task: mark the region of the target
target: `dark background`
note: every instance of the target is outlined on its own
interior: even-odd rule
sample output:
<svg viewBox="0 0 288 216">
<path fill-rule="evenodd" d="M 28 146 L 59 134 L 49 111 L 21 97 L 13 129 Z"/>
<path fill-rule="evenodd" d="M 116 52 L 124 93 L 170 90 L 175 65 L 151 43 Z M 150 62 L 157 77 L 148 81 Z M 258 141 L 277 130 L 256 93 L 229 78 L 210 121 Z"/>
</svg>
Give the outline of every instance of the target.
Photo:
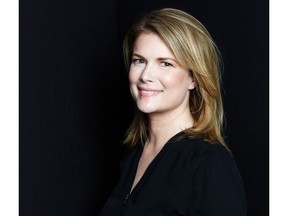
<svg viewBox="0 0 288 216">
<path fill-rule="evenodd" d="M 124 34 L 137 14 L 164 7 L 174 7 L 185 10 L 200 20 L 207 28 L 218 45 L 224 58 L 225 70 L 223 81 L 224 105 L 227 122 L 226 139 L 232 150 L 243 178 L 248 200 L 248 216 L 267 216 L 269 211 L 269 58 L 269 0 L 244 1 L 240 0 L 176 0 L 164 1 L 68 0 L 51 0 L 31 1 L 20 0 L 19 9 L 19 59 L 20 63 L 19 74 L 19 99 L 20 106 L 19 133 L 19 186 L 20 216 L 96 216 L 109 195 L 119 173 L 118 165 L 123 153 L 121 141 L 124 133 L 133 116 L 133 106 L 129 94 L 127 78 L 123 63 L 121 46 Z"/>
</svg>

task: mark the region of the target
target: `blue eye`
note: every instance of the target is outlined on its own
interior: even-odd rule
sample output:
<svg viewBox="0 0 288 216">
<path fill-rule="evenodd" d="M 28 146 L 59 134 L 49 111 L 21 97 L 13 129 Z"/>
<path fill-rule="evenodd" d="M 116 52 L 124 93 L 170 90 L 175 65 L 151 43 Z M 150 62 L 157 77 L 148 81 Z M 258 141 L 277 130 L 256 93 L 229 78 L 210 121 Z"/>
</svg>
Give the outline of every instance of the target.
<svg viewBox="0 0 288 216">
<path fill-rule="evenodd" d="M 169 67 L 173 66 L 173 65 L 167 62 L 161 62 L 160 65 L 164 67 Z"/>
<path fill-rule="evenodd" d="M 135 64 L 141 64 L 146 62 L 142 59 L 134 59 L 131 61 Z"/>
</svg>

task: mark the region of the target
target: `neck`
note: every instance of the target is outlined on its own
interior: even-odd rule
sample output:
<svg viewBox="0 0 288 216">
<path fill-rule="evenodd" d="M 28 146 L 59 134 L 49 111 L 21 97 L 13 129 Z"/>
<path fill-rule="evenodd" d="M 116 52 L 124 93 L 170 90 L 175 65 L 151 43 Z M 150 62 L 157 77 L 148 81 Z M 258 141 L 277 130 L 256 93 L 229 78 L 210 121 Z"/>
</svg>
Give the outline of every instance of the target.
<svg viewBox="0 0 288 216">
<path fill-rule="evenodd" d="M 165 115 L 163 114 L 154 114 L 149 115 L 149 122 L 150 126 L 149 135 L 149 142 L 147 142 L 147 145 L 149 145 L 153 148 L 157 149 L 161 149 L 166 143 L 168 140 L 178 133 L 184 130 L 193 126 L 193 119 L 191 114 L 190 111 L 183 111 L 185 112 L 171 113 Z"/>
</svg>

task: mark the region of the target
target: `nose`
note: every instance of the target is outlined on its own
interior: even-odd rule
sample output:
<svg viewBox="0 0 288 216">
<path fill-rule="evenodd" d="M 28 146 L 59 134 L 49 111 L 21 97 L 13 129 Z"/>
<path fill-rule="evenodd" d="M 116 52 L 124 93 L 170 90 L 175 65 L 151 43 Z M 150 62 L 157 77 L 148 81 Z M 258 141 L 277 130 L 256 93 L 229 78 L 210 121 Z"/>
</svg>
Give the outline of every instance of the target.
<svg viewBox="0 0 288 216">
<path fill-rule="evenodd" d="M 155 78 L 155 72 L 156 68 L 151 64 L 146 64 L 141 73 L 140 80 L 143 82 L 153 82 Z"/>
</svg>

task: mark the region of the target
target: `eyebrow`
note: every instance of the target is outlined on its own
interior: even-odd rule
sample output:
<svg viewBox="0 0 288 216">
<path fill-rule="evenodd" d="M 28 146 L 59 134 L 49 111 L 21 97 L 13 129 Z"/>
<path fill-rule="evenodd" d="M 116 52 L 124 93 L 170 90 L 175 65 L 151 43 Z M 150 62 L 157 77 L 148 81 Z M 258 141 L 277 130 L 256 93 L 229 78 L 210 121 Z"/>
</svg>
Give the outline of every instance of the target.
<svg viewBox="0 0 288 216">
<path fill-rule="evenodd" d="M 175 59 L 168 57 L 160 57 L 156 59 L 161 61 L 165 60 L 171 60 L 177 63 L 178 63 Z M 141 55 L 136 53 L 132 53 L 132 56 L 136 56 L 141 58 L 146 59 L 145 57 Z"/>
</svg>

